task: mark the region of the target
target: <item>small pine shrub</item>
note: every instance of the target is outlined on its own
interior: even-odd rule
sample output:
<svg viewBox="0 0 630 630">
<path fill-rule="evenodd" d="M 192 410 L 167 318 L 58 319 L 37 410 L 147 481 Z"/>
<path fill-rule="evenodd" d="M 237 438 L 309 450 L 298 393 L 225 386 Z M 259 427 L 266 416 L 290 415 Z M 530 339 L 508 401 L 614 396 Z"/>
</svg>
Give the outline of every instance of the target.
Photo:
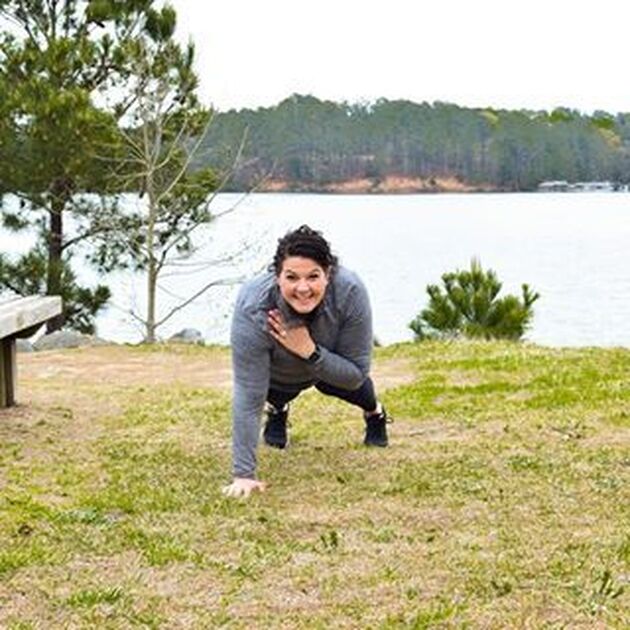
<svg viewBox="0 0 630 630">
<path fill-rule="evenodd" d="M 426 289 L 429 296 L 429 304 L 409 325 L 417 341 L 427 339 L 472 338 L 520 340 L 531 323 L 533 315 L 533 303 L 540 298 L 538 293 L 532 292 L 527 284 L 522 284 L 522 297 L 508 295 L 498 298 L 502 285 L 493 269 L 484 271 L 479 260 L 473 259 L 469 270 L 446 273 L 442 275 L 443 289 L 436 285 L 428 285 Z"/>
</svg>

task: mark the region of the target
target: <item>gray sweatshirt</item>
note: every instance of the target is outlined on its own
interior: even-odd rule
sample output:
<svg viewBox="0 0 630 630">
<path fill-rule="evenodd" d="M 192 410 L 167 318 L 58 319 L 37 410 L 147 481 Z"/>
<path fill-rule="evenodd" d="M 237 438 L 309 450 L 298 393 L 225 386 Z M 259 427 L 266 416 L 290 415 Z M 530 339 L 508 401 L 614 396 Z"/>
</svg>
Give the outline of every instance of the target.
<svg viewBox="0 0 630 630">
<path fill-rule="evenodd" d="M 282 298 L 273 271 L 256 277 L 242 286 L 236 302 L 231 331 L 231 340 L 234 382 L 233 401 L 233 473 L 235 477 L 255 478 L 257 447 L 261 417 L 269 387 L 282 391 L 296 392 L 320 381 L 347 390 L 358 389 L 369 374 L 372 347 L 373 343 L 371 309 L 366 289 L 358 276 L 343 267 L 338 267 L 328 285 L 323 299 L 310 320 L 298 317 Z M 314 365 L 289 352 L 270 336 L 267 323 L 268 311 L 276 308 L 280 310 L 288 326 L 307 324 L 312 338 L 320 347 L 320 357 Z"/>
</svg>

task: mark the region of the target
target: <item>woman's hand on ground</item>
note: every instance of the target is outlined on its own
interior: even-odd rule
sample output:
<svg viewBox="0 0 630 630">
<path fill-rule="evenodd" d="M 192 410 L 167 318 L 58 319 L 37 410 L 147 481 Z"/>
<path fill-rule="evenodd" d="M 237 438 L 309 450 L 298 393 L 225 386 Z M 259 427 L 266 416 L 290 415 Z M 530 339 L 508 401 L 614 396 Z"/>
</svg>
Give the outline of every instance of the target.
<svg viewBox="0 0 630 630">
<path fill-rule="evenodd" d="M 268 321 L 269 331 L 273 338 L 288 350 L 293 353 L 305 359 L 311 356 L 315 349 L 315 344 L 306 325 L 291 327 L 287 326 L 279 310 L 275 309 L 268 312 Z"/>
<path fill-rule="evenodd" d="M 226 497 L 235 498 L 241 497 L 246 498 L 254 491 L 264 492 L 266 488 L 266 484 L 263 482 L 255 479 L 245 478 L 241 478 L 235 477 L 231 484 L 222 488 L 222 492 Z"/>
</svg>

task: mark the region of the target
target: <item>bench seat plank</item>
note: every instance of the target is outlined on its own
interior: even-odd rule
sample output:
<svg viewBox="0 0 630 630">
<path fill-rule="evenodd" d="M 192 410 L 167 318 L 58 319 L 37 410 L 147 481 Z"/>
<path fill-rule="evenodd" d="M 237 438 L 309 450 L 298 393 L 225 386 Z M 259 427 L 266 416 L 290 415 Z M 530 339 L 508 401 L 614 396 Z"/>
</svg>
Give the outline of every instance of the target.
<svg viewBox="0 0 630 630">
<path fill-rule="evenodd" d="M 57 296 L 33 296 L 22 298 L 16 298 L 0 302 L 0 339 L 15 335 L 34 326 L 42 324 L 49 319 L 60 314 L 62 309 L 61 297 Z"/>
</svg>

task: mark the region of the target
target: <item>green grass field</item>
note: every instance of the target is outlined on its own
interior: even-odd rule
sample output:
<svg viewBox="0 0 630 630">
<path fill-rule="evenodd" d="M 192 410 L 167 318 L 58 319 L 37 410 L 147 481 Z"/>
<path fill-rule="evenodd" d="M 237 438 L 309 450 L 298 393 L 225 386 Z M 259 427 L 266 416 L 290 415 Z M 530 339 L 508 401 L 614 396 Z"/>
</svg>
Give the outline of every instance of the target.
<svg viewBox="0 0 630 630">
<path fill-rule="evenodd" d="M 142 382 L 143 371 L 160 362 L 165 372 L 176 359 L 200 370 L 228 357 L 227 349 L 104 348 L 21 357 L 20 407 L 0 411 L 0 628 L 48 628 L 629 628 L 630 616 L 630 350 L 552 349 L 503 343 L 426 343 L 377 349 L 374 370 L 384 402 L 396 420 L 390 427 L 390 449 L 365 449 L 362 445 L 362 419 L 355 409 L 313 391 L 306 392 L 292 408 L 292 447 L 284 453 L 260 448 L 260 477 L 268 482 L 268 492 L 245 501 L 224 499 L 219 488 L 230 480 L 230 389 L 171 378 Z M 111 377 L 86 378 L 55 366 L 89 361 L 90 353 L 100 353 L 101 362 L 111 361 Z M 115 376 L 123 369 L 134 370 L 132 383 Z"/>
</svg>

